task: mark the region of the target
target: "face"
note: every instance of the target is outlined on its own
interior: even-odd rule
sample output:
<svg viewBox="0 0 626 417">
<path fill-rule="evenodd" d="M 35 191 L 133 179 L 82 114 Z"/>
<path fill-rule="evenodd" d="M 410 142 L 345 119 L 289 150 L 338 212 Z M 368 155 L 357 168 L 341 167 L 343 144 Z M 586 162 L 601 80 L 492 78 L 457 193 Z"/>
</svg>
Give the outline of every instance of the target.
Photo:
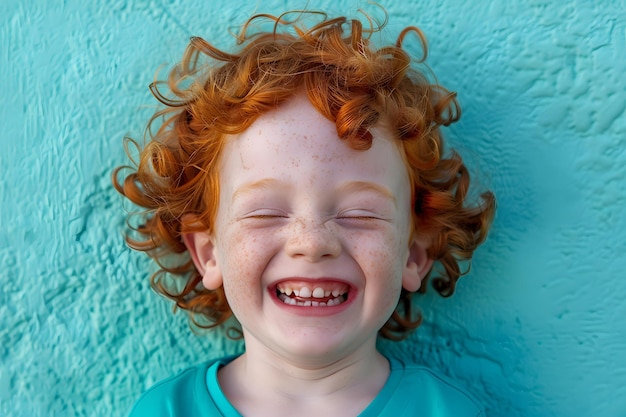
<svg viewBox="0 0 626 417">
<path fill-rule="evenodd" d="M 395 309 L 402 286 L 416 290 L 424 273 L 424 252 L 418 244 L 410 241 L 411 209 L 409 178 L 397 146 L 384 129 L 373 129 L 373 146 L 367 151 L 354 151 L 338 138 L 335 125 L 316 111 L 304 96 L 300 95 L 278 109 L 263 115 L 242 134 L 230 138 L 224 150 L 220 174 L 220 200 L 213 236 L 197 234 L 185 238 L 207 289 L 223 285 L 230 306 L 242 326 L 247 349 L 260 346 L 284 357 L 317 359 L 345 357 L 364 346 L 374 346 L 377 332 Z"/>
</svg>

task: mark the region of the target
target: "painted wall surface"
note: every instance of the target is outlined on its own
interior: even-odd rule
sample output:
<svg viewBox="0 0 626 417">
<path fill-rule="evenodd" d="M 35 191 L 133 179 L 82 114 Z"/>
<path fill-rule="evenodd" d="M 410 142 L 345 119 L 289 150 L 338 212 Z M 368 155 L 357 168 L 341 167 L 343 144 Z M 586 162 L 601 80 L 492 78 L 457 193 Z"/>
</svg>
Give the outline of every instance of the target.
<svg viewBox="0 0 626 417">
<path fill-rule="evenodd" d="M 489 241 L 477 252 L 470 276 L 462 279 L 454 297 L 444 300 L 430 293 L 418 300 L 427 321 L 409 340 L 382 348 L 439 369 L 467 387 L 484 403 L 490 416 L 626 416 L 626 4 L 623 0 L 585 1 L 528 1 L 383 0 L 390 16 L 389 36 L 410 24 L 420 25 L 431 43 L 430 65 L 443 85 L 458 92 L 464 112 L 463 120 L 445 133 L 467 157 L 481 183 L 495 190 L 500 207 Z M 148 286 L 149 261 L 125 247 L 122 237 L 125 215 L 122 200 L 111 187 L 111 168 L 126 163 L 121 141 L 126 133 L 138 138 L 155 105 L 147 87 L 159 65 L 178 61 L 190 35 L 200 35 L 225 47 L 232 43 L 225 29 L 241 22 L 255 10 L 274 13 L 304 6 L 305 0 L 261 1 L 192 0 L 160 1 L 9 0 L 0 2 L 0 204 L 0 416 L 123 416 L 143 389 L 188 366 L 242 348 L 217 333 L 198 337 L 191 332 L 184 314 L 171 315 L 171 304 L 153 294 Z M 315 6 L 351 16 L 366 3 L 349 0 L 319 0 Z"/>
</svg>

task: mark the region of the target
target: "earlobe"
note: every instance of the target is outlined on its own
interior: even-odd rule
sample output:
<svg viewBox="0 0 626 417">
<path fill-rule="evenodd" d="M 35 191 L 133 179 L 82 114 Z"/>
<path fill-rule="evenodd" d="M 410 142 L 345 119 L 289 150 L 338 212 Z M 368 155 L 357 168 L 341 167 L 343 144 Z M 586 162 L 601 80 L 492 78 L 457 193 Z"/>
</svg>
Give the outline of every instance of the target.
<svg viewBox="0 0 626 417">
<path fill-rule="evenodd" d="M 407 261 L 403 271 L 403 276 L 402 280 L 403 288 L 408 291 L 413 292 L 417 291 L 420 287 L 423 280 L 430 270 L 434 261 L 427 256 L 427 243 L 415 239 L 409 248 L 409 253 Z"/>
<path fill-rule="evenodd" d="M 216 258 L 215 247 L 212 237 L 208 234 L 203 232 L 196 232 L 192 233 L 186 233 L 182 235 L 183 242 L 187 248 L 198 271 L 202 276 L 202 282 L 205 288 L 212 290 L 219 288 L 222 284 L 222 275 Z"/>
</svg>

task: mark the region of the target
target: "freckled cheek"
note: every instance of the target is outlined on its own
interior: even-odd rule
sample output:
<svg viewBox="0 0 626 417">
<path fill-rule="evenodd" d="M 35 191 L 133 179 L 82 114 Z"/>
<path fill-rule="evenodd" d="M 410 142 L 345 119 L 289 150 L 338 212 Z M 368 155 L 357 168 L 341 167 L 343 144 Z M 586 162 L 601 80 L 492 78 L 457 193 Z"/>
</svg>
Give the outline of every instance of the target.
<svg viewBox="0 0 626 417">
<path fill-rule="evenodd" d="M 252 304 L 259 305 L 261 299 L 260 294 L 262 270 L 261 266 L 263 255 L 259 247 L 257 238 L 238 235 L 230 235 L 222 253 L 222 264 L 223 284 L 227 299 L 233 310 L 237 310 L 237 306 L 243 306 Z"/>
<path fill-rule="evenodd" d="M 397 306 L 402 287 L 401 272 L 396 254 L 393 246 L 378 245 L 361 252 L 364 256 L 358 261 L 365 275 L 364 312 L 374 320 L 382 327 L 393 312 Z"/>
<path fill-rule="evenodd" d="M 363 254 L 359 262 L 366 275 L 366 279 L 373 280 L 368 284 L 390 290 L 380 294 L 382 295 L 388 295 L 390 299 L 395 300 L 401 289 L 402 285 L 402 251 L 398 241 L 392 237 L 370 241 L 363 241 L 361 249 L 357 252 Z"/>
</svg>

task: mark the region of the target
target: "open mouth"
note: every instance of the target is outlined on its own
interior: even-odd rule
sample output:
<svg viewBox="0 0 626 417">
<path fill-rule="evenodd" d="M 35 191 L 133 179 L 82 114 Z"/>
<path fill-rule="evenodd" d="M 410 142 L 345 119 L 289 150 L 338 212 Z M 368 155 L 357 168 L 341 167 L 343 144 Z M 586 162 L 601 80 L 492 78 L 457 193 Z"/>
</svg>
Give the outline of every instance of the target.
<svg viewBox="0 0 626 417">
<path fill-rule="evenodd" d="M 288 305 L 307 307 L 332 307 L 343 303 L 347 300 L 349 288 L 346 284 L 318 285 L 313 286 L 299 285 L 295 286 L 287 284 L 278 284 L 276 287 L 276 294 L 279 300 Z"/>
</svg>

